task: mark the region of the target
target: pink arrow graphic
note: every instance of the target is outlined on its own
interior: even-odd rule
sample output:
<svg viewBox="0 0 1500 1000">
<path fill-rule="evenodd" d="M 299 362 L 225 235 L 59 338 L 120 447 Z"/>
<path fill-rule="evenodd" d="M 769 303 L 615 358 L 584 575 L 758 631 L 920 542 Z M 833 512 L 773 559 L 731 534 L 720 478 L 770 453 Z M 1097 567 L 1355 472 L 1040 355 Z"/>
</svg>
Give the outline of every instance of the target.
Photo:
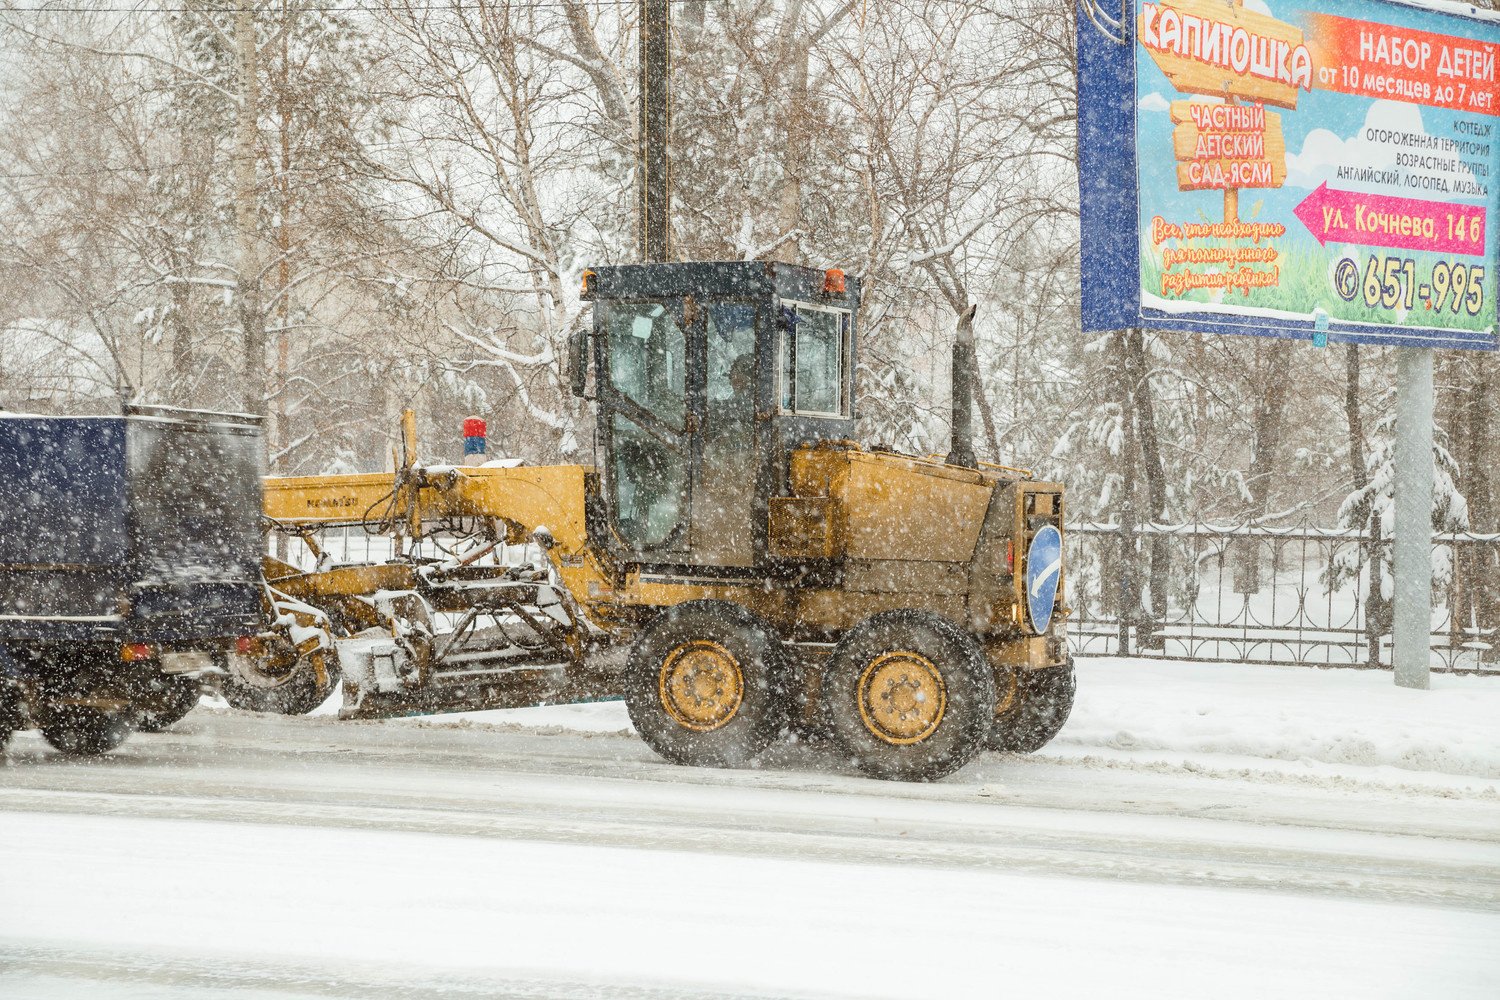
<svg viewBox="0 0 1500 1000">
<path fill-rule="evenodd" d="M 1322 245 L 1332 242 L 1407 250 L 1469 255 L 1484 255 L 1487 211 L 1482 207 L 1329 189 L 1326 181 L 1295 208 L 1295 214 Z"/>
</svg>

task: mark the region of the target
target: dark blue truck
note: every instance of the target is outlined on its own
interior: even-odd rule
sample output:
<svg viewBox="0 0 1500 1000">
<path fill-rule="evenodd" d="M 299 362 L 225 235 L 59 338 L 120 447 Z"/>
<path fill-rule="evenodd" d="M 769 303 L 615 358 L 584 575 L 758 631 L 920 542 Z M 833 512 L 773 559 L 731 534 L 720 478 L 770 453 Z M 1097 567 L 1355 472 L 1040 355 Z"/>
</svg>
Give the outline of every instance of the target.
<svg viewBox="0 0 1500 1000">
<path fill-rule="evenodd" d="M 15 730 L 35 726 L 52 746 L 68 754 L 91 755 L 115 749 L 133 728 L 161 729 L 180 719 L 197 703 L 201 678 L 214 673 L 237 642 L 258 632 L 261 613 L 261 429 L 258 417 L 131 405 L 120 418 L 0 415 L 0 750 Z"/>
</svg>

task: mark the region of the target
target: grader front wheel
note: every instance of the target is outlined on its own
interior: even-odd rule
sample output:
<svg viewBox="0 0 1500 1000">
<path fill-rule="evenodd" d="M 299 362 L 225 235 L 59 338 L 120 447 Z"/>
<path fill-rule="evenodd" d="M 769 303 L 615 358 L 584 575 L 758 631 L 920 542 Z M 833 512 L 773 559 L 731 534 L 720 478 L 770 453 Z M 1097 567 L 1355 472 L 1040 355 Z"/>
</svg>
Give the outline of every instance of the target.
<svg viewBox="0 0 1500 1000">
<path fill-rule="evenodd" d="M 321 646 L 308 652 L 301 651 L 285 637 L 275 636 L 250 655 L 237 655 L 232 659 L 230 673 L 223 686 L 223 696 L 232 707 L 243 710 L 292 715 L 306 714 L 321 705 L 337 687 L 341 675 L 335 650 Z"/>
<path fill-rule="evenodd" d="M 982 749 L 994 709 L 994 679 L 979 643 L 967 632 L 941 616 L 918 610 L 900 610 L 875 614 L 847 632 L 832 654 L 822 689 L 828 726 L 859 768 L 874 777 L 899 780 L 934 780 L 956 771 Z"/>
<path fill-rule="evenodd" d="M 679 764 L 722 767 L 744 766 L 765 749 L 786 724 L 786 693 L 781 679 L 783 659 L 779 641 L 771 628 L 751 612 L 733 603 L 718 601 L 692 601 L 664 611 L 641 635 L 631 650 L 626 672 L 625 699 L 632 723 L 645 742 L 662 757 Z"/>
</svg>

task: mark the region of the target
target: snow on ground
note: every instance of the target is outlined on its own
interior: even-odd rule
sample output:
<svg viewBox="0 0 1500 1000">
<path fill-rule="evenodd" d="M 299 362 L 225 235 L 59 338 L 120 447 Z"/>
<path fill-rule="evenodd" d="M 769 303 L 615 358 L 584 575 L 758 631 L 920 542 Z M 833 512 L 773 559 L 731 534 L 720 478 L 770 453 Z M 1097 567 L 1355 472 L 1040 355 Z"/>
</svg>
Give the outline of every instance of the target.
<svg viewBox="0 0 1500 1000">
<path fill-rule="evenodd" d="M 368 722 L 266 717 L 202 708 L 166 735 L 138 737 L 106 761 L 67 762 L 24 734 L 0 770 L 0 996 L 121 998 L 504 997 L 937 997 L 1500 997 L 1500 678 L 1434 675 L 1432 692 L 1395 689 L 1390 673 L 1090 658 L 1081 662 L 1078 705 L 1062 736 L 1038 756 L 986 755 L 942 783 L 912 786 L 861 779 L 825 748 L 783 747 L 755 771 L 690 770 L 661 763 L 633 735 L 620 702 Z"/>
<path fill-rule="evenodd" d="M 22 815 L 6 819 L 6 846 L 32 862 L 9 873 L 0 940 L 25 934 L 16 985 L 44 986 L 34 956 L 79 941 L 108 941 L 118 956 L 157 955 L 162 965 L 219 971 L 217 985 L 227 994 L 239 978 L 301 984 L 310 994 L 323 984 L 364 983 L 371 996 L 388 995 L 394 984 L 432 982 L 481 991 L 486 981 L 531 983 L 537 995 L 615 995 L 622 983 L 688 995 L 728 992 L 771 997 L 964 998 L 1008 995 L 1086 997 L 1492 997 L 1488 975 L 1500 929 L 1500 914 L 1224 890 L 885 865 L 859 865 L 400 834 L 189 822 Z M 80 904 L 83 900 L 134 901 L 129 908 Z"/>
</svg>

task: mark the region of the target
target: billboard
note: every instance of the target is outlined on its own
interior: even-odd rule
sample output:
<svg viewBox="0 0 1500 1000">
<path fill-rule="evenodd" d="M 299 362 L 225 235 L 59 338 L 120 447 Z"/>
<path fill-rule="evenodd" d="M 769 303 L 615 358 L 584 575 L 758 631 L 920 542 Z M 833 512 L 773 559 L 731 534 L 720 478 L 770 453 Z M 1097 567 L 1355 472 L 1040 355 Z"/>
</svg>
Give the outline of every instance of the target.
<svg viewBox="0 0 1500 1000">
<path fill-rule="evenodd" d="M 1496 210 L 1500 189 L 1500 20 L 1465 5 L 1374 0 L 1083 0 L 1079 21 L 1079 140 L 1084 329 L 1157 328 L 1408 346 L 1496 349 Z"/>
</svg>

